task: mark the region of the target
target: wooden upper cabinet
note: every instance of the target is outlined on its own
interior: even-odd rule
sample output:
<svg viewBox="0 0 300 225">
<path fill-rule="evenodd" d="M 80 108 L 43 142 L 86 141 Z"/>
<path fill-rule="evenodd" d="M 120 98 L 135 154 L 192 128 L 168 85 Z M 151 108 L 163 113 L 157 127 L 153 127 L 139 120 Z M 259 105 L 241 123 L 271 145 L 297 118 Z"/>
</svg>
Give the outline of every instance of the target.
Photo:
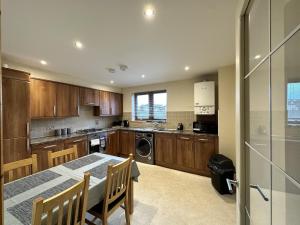
<svg viewBox="0 0 300 225">
<path fill-rule="evenodd" d="M 166 164 L 171 166 L 175 164 L 176 162 L 176 135 L 170 134 L 157 133 L 156 135 L 155 133 L 155 159 L 156 163 L 161 164 Z"/>
<path fill-rule="evenodd" d="M 100 91 L 100 110 L 99 115 L 111 115 L 110 98 L 110 92 L 104 91 Z"/>
<path fill-rule="evenodd" d="M 118 93 L 110 93 L 110 101 L 111 115 L 115 116 L 122 115 L 123 110 L 123 106 L 122 101 L 123 103 L 122 99 L 123 101 L 123 95 Z"/>
<path fill-rule="evenodd" d="M 105 91 L 100 91 L 100 107 L 95 107 L 94 111 L 94 115 L 97 116 L 118 116 L 122 115 L 123 107 L 123 103 L 122 105 L 123 100 L 123 96 L 122 94 Z"/>
<path fill-rule="evenodd" d="M 58 83 L 57 84 L 56 93 L 57 91 L 56 100 L 56 106 L 57 104 L 56 111 L 56 116 L 59 117 L 66 117 L 79 116 L 79 87 L 74 86 L 66 84 Z"/>
<path fill-rule="evenodd" d="M 55 117 L 56 115 L 56 83 L 49 81 L 42 80 L 36 79 L 31 79 L 30 86 L 30 99 L 31 105 L 30 103 L 31 118 L 48 118 Z"/>
<path fill-rule="evenodd" d="M 176 146 L 177 150 L 177 165 L 184 167 L 190 168 L 194 168 L 195 164 L 194 144 L 193 136 L 185 135 L 178 135 L 177 138 L 177 142 Z"/>
<path fill-rule="evenodd" d="M 94 106 L 99 106 L 99 90 L 97 90 L 89 88 L 81 87 L 80 90 L 80 103 L 81 105 Z"/>
<path fill-rule="evenodd" d="M 21 71 L 12 70 L 12 69 L 3 68 L 2 88 L 3 110 L 3 139 L 25 137 L 29 136 L 30 110 L 30 85 L 29 74 Z"/>
</svg>

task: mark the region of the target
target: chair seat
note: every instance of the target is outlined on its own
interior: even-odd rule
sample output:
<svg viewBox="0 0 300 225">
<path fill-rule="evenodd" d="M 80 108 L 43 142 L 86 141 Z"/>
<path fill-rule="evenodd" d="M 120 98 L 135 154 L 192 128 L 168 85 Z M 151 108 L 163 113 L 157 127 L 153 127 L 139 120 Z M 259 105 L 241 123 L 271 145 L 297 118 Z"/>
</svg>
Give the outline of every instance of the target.
<svg viewBox="0 0 300 225">
<path fill-rule="evenodd" d="M 126 194 L 126 192 L 123 193 L 123 194 L 114 201 L 108 205 L 108 211 L 112 210 L 118 203 L 123 202 L 124 202 Z M 102 214 L 103 206 L 103 201 L 102 201 L 96 205 L 89 210 L 88 211 L 92 213 Z"/>
</svg>

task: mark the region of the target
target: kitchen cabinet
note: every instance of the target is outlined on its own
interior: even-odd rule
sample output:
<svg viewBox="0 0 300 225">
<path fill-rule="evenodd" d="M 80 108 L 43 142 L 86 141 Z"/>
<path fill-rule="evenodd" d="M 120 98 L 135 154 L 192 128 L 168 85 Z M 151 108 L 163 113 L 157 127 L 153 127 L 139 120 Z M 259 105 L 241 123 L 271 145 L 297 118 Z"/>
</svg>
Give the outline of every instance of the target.
<svg viewBox="0 0 300 225">
<path fill-rule="evenodd" d="M 56 116 L 59 117 L 66 117 L 79 116 L 79 87 L 78 87 L 71 85 L 61 83 L 57 83 L 56 92 L 56 104 L 57 108 L 56 111 Z"/>
<path fill-rule="evenodd" d="M 194 168 L 195 166 L 195 160 L 194 147 L 194 143 L 193 136 L 187 135 L 178 135 L 177 137 L 176 150 L 177 156 L 177 160 L 176 162 L 178 166 L 180 166 L 188 168 Z"/>
<path fill-rule="evenodd" d="M 99 106 L 99 90 L 97 90 L 89 88 L 81 87 L 80 90 L 80 103 L 81 105 L 92 106 Z"/>
<path fill-rule="evenodd" d="M 94 110 L 94 115 L 97 116 L 118 116 L 122 115 L 123 107 L 123 96 L 122 94 L 104 91 L 100 91 L 100 107 L 95 107 Z"/>
<path fill-rule="evenodd" d="M 88 154 L 88 145 L 87 136 L 80 136 L 82 137 L 77 137 L 66 139 L 64 142 L 64 149 L 67 149 L 73 147 L 75 144 L 77 147 L 78 157 L 82 157 Z"/>
<path fill-rule="evenodd" d="M 195 169 L 200 171 L 203 175 L 209 176 L 210 174 L 210 172 L 207 166 L 209 160 L 211 156 L 217 152 L 217 146 L 218 142 L 217 142 L 216 138 L 209 137 L 203 136 L 204 137 L 198 136 L 197 135 L 194 139 L 195 159 Z"/>
<path fill-rule="evenodd" d="M 131 152 L 134 156 L 135 154 L 135 132 L 131 131 L 120 130 L 119 132 L 120 138 L 120 155 L 126 157 L 128 157 Z"/>
<path fill-rule="evenodd" d="M 155 133 L 155 161 L 157 165 L 168 166 L 172 166 L 176 164 L 176 135 L 172 134 Z"/>
<path fill-rule="evenodd" d="M 112 93 L 111 91 L 110 96 L 110 101 L 111 115 L 115 116 L 122 115 L 123 109 L 122 98 L 123 100 L 123 95 L 118 93 Z"/>
<path fill-rule="evenodd" d="M 11 69 L 6 68 L 2 68 L 2 89 L 3 111 L 3 145 L 4 149 L 3 154 L 3 162 L 6 163 L 15 161 L 20 160 L 26 158 L 30 156 L 29 140 L 30 124 L 30 78 L 28 73 Z"/>
<path fill-rule="evenodd" d="M 210 176 L 210 172 L 207 166 L 208 161 L 212 155 L 218 152 L 218 136 L 200 135 L 171 134 L 163 133 L 155 133 L 155 163 L 158 165 L 183 171 L 203 175 Z"/>
<path fill-rule="evenodd" d="M 51 118 L 56 116 L 56 83 L 49 81 L 42 80 L 36 79 L 31 79 L 30 84 L 30 106 L 31 118 Z"/>
<path fill-rule="evenodd" d="M 119 155 L 119 131 L 110 131 L 108 132 L 107 133 L 107 145 L 106 152 L 107 154 L 116 155 L 116 156 Z"/>
<path fill-rule="evenodd" d="M 40 171 L 50 168 L 48 166 L 48 151 L 56 151 L 63 150 L 64 148 L 64 142 L 62 141 L 52 141 L 54 142 L 50 142 L 39 144 L 35 144 L 31 146 L 32 154 L 37 154 L 38 168 L 39 172 Z"/>
</svg>

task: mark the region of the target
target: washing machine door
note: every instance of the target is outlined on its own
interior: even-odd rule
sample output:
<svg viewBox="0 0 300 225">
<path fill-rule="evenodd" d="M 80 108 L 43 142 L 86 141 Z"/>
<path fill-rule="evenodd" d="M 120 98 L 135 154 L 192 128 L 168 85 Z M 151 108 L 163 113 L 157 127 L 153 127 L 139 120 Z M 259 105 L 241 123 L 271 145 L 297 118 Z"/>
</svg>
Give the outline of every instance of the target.
<svg viewBox="0 0 300 225">
<path fill-rule="evenodd" d="M 137 153 L 140 157 L 144 157 L 146 158 L 151 155 L 152 149 L 152 147 L 150 141 L 145 138 L 140 138 L 142 139 L 137 140 L 136 147 L 136 155 Z"/>
</svg>

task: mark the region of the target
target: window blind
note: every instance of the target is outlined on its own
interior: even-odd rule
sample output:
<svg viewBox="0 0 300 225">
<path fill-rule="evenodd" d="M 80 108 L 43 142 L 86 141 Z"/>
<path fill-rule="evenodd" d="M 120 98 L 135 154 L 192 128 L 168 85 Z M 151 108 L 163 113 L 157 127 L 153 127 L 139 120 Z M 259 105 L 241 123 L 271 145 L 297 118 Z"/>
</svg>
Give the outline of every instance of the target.
<svg viewBox="0 0 300 225">
<path fill-rule="evenodd" d="M 135 119 L 138 120 L 156 120 L 165 121 L 167 116 L 167 94 L 166 90 L 161 90 L 163 91 L 156 91 L 139 93 L 135 93 L 135 102 L 134 100 L 135 108 Z"/>
</svg>

